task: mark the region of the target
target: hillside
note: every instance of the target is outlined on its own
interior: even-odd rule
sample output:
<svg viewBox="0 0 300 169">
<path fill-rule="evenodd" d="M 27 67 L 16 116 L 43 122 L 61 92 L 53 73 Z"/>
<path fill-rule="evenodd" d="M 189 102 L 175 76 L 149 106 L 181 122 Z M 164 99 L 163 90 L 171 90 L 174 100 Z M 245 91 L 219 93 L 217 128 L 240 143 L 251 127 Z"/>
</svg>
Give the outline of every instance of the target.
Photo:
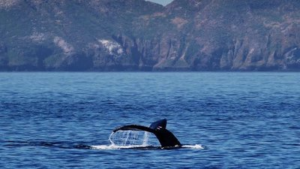
<svg viewBox="0 0 300 169">
<path fill-rule="evenodd" d="M 7 71 L 300 71 L 300 1 L 296 0 L 243 0 L 175 0 L 166 7 L 142 0 L 10 0 L 0 0 L 0 71 Z"/>
</svg>

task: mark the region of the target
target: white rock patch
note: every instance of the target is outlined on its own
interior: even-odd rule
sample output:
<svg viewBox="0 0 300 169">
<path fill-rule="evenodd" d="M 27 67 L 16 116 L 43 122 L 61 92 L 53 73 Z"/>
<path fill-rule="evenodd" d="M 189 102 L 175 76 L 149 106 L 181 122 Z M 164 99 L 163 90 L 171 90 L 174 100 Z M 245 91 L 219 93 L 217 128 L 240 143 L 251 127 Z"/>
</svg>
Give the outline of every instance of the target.
<svg viewBox="0 0 300 169">
<path fill-rule="evenodd" d="M 66 55 L 69 55 L 73 53 L 74 49 L 74 47 L 66 42 L 63 38 L 59 37 L 56 36 L 53 41 L 55 44 L 56 45 L 62 49 Z"/>
<path fill-rule="evenodd" d="M 102 39 L 98 40 L 98 42 L 100 42 L 108 51 L 110 55 L 114 55 L 115 54 L 119 55 L 123 54 L 123 50 L 121 46 L 116 42 L 108 40 Z"/>
<path fill-rule="evenodd" d="M 5 9 L 13 6 L 19 3 L 19 0 L 0 0 L 0 8 L 4 8 Z"/>
<path fill-rule="evenodd" d="M 30 39 L 35 42 L 41 42 L 46 40 L 46 35 L 43 33 L 34 32 L 31 36 L 29 36 Z"/>
</svg>

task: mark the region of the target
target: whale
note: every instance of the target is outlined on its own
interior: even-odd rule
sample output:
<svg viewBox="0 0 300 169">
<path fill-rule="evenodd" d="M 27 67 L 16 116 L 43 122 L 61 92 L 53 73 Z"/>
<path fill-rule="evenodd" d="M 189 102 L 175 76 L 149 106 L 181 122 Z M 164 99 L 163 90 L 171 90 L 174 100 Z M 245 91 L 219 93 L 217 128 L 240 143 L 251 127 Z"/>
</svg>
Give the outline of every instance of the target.
<svg viewBox="0 0 300 169">
<path fill-rule="evenodd" d="M 154 122 L 148 127 L 145 126 L 132 124 L 133 125 L 127 125 L 114 129 L 113 132 L 114 133 L 121 130 L 137 130 L 149 132 L 154 134 L 158 140 L 161 145 L 162 150 L 163 149 L 178 148 L 182 147 L 182 145 L 172 132 L 166 129 L 167 124 L 167 120 L 166 119 L 162 119 Z"/>
</svg>

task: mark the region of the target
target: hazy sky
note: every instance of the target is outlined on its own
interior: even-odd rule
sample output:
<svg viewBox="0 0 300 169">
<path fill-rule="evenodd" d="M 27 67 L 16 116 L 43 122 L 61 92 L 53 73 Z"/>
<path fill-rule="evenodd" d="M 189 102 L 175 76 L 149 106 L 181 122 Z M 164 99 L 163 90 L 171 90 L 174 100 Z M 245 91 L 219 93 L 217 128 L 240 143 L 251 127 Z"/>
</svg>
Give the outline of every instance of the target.
<svg viewBox="0 0 300 169">
<path fill-rule="evenodd" d="M 171 0 L 147 0 L 150 1 L 164 5 L 166 5 L 170 3 L 171 2 L 173 1 Z"/>
</svg>

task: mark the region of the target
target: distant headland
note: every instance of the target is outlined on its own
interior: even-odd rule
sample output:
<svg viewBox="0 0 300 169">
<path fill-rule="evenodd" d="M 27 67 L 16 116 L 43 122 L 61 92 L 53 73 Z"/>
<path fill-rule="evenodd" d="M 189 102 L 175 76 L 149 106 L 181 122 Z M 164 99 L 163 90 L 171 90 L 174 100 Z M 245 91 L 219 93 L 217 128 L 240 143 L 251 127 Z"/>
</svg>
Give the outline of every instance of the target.
<svg viewBox="0 0 300 169">
<path fill-rule="evenodd" d="M 276 0 L 175 0 L 166 6 L 143 0 L 55 0 L 48 1 L 37 0 L 1 0 L 0 5 L 0 71 L 300 71 L 300 5 L 299 0 L 292 0 L 286 1 Z"/>
</svg>

